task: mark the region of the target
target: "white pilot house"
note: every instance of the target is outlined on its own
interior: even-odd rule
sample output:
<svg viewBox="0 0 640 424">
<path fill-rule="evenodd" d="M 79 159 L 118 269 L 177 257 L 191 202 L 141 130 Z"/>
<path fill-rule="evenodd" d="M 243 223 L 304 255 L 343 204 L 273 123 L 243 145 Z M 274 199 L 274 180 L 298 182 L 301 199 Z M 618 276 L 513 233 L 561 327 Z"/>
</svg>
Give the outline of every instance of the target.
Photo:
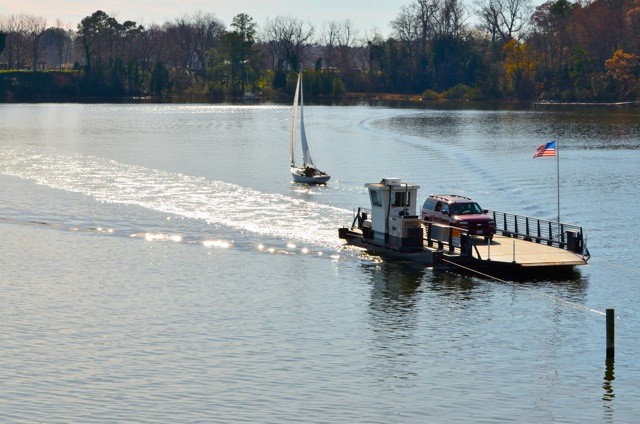
<svg viewBox="0 0 640 424">
<path fill-rule="evenodd" d="M 379 183 L 364 184 L 368 189 L 371 202 L 371 219 L 364 219 L 363 228 L 370 228 L 373 233 L 373 238 L 376 242 L 387 245 L 398 250 L 422 248 L 423 244 L 423 230 L 420 219 L 416 212 L 417 206 L 417 192 L 420 187 L 412 184 L 402 183 L 400 179 L 394 178 L 385 178 Z M 362 234 L 366 237 L 372 234 Z"/>
</svg>

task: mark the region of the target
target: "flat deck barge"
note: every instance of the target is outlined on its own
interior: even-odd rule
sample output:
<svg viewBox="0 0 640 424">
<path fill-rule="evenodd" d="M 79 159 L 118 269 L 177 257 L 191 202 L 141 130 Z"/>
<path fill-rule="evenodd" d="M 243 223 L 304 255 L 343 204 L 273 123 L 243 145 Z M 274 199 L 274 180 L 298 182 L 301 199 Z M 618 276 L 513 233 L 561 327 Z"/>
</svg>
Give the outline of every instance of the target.
<svg viewBox="0 0 640 424">
<path fill-rule="evenodd" d="M 464 229 L 424 221 L 415 214 L 418 186 L 402 182 L 398 179 L 384 179 L 379 183 L 367 184 L 371 200 L 371 209 L 359 208 L 350 227 L 339 228 L 339 236 L 348 243 L 386 257 L 415 262 L 438 268 L 472 271 L 497 276 L 533 278 L 572 271 L 575 266 L 586 265 L 590 256 L 585 244 L 582 227 L 573 225 L 496 211 L 486 211 L 495 220 L 497 233 L 490 239 L 471 235 Z"/>
</svg>

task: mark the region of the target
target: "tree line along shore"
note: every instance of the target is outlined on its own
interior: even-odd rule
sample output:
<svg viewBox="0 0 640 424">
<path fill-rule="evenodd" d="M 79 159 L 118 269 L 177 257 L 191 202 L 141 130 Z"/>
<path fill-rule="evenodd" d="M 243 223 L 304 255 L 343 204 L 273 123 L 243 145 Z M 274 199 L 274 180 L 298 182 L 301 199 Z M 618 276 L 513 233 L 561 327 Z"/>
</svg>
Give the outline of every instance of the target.
<svg viewBox="0 0 640 424">
<path fill-rule="evenodd" d="M 228 27 L 212 13 L 199 12 L 145 27 L 130 20 L 121 21 L 99 10 L 81 20 L 75 27 L 58 21 L 50 27 L 45 18 L 28 15 L 0 15 L 0 101 L 25 101 L 93 99 L 148 99 L 160 101 L 221 101 L 243 99 L 287 99 L 292 97 L 296 71 L 304 68 L 306 96 L 330 99 L 360 97 L 427 101 L 447 99 L 481 100 L 515 100 L 533 102 L 630 103 L 640 101 L 640 0 L 550 1 L 533 8 L 532 0 L 477 0 L 469 7 L 460 0 L 414 0 L 400 7 L 396 16 L 389 22 L 390 34 L 387 38 L 374 28 L 363 32 L 347 20 L 326 22 L 317 28 L 299 18 L 278 16 L 259 25 L 245 12 L 235 16 Z"/>
</svg>

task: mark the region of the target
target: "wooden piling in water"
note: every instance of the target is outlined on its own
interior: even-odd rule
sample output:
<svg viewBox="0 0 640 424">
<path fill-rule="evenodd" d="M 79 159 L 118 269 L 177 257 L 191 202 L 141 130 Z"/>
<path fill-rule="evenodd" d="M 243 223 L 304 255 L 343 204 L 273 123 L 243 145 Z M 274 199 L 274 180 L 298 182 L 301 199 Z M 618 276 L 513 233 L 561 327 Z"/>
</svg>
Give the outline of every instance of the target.
<svg viewBox="0 0 640 424">
<path fill-rule="evenodd" d="M 614 345 L 615 338 L 614 323 L 615 318 L 614 309 L 606 309 L 606 356 L 607 360 L 613 360 L 615 352 Z"/>
</svg>

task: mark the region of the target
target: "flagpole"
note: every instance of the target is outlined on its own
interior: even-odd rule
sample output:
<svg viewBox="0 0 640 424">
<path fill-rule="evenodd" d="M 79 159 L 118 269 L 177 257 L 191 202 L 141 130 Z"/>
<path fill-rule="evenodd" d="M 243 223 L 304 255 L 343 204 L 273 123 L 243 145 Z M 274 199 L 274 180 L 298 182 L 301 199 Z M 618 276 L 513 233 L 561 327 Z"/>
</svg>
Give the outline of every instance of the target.
<svg viewBox="0 0 640 424">
<path fill-rule="evenodd" d="M 558 137 L 556 137 L 556 148 L 557 170 L 557 196 L 558 216 L 557 214 L 558 219 L 557 220 L 559 224 L 560 222 L 560 177 L 559 156 L 559 148 Z"/>
<path fill-rule="evenodd" d="M 560 223 L 560 177 L 559 154 L 559 144 L 557 140 L 557 135 L 554 140 L 549 141 L 548 143 L 542 144 L 538 147 L 533 157 L 534 159 L 538 157 L 552 156 L 556 156 L 557 174 L 557 222 Z"/>
</svg>

